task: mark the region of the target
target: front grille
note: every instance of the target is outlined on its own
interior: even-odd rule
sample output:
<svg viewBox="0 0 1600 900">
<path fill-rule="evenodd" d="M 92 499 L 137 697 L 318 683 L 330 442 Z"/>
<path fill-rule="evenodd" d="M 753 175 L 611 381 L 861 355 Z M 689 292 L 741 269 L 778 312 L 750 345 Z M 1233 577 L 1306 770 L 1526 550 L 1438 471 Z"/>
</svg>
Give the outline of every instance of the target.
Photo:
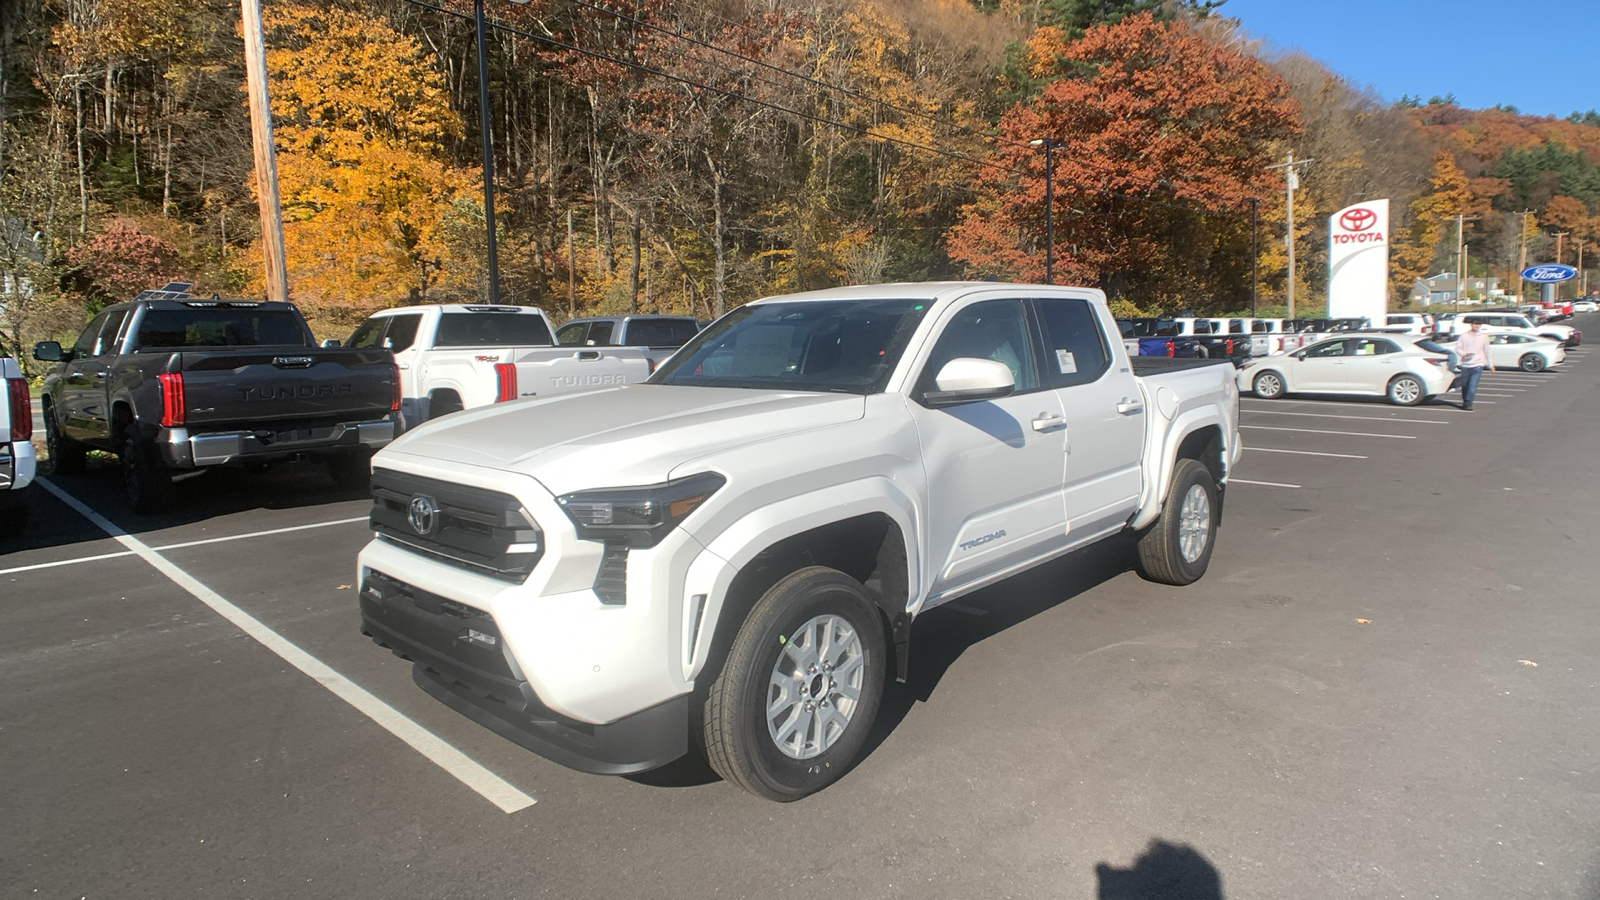
<svg viewBox="0 0 1600 900">
<path fill-rule="evenodd" d="M 520 583 L 528 578 L 542 555 L 542 534 L 516 498 L 511 495 L 378 468 L 371 477 L 373 503 L 369 524 L 380 538 L 437 561 L 508 582 Z M 419 497 L 431 498 L 435 510 L 431 529 L 424 535 L 411 523 L 410 510 L 412 501 Z"/>
</svg>

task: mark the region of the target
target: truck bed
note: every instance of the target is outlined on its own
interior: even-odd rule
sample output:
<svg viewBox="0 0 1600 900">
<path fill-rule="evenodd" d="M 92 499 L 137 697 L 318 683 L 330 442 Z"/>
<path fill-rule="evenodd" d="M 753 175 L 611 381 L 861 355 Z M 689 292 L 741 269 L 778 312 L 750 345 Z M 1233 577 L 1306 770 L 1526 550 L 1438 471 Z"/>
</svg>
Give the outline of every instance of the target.
<svg viewBox="0 0 1600 900">
<path fill-rule="evenodd" d="M 1232 365 L 1232 360 L 1224 358 L 1177 358 L 1162 356 L 1129 356 L 1133 374 L 1143 377 L 1194 368 L 1217 365 Z"/>
</svg>

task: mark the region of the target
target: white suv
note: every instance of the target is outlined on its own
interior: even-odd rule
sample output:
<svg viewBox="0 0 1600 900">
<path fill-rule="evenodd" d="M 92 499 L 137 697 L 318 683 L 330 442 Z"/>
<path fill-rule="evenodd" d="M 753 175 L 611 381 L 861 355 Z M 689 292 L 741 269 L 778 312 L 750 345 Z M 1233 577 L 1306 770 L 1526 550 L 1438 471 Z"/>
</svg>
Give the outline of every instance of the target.
<svg viewBox="0 0 1600 900">
<path fill-rule="evenodd" d="M 1431 314 L 1423 313 L 1403 313 L 1387 313 L 1385 326 L 1379 330 L 1386 332 L 1420 335 L 1434 333 L 1436 329 L 1434 318 Z"/>
<path fill-rule="evenodd" d="M 1482 323 L 1483 331 L 1492 333 L 1515 332 L 1551 338 L 1569 347 L 1581 345 L 1582 333 L 1572 326 L 1561 324 L 1547 324 L 1537 325 L 1521 312 L 1489 311 L 1459 314 L 1439 326 L 1442 332 L 1459 334 L 1465 332 L 1472 323 Z"/>
<path fill-rule="evenodd" d="M 36 457 L 31 441 L 33 425 L 29 387 L 14 359 L 0 355 L 0 414 L 0 537 L 9 537 L 21 532 L 26 525 L 31 483 L 36 475 Z"/>
</svg>

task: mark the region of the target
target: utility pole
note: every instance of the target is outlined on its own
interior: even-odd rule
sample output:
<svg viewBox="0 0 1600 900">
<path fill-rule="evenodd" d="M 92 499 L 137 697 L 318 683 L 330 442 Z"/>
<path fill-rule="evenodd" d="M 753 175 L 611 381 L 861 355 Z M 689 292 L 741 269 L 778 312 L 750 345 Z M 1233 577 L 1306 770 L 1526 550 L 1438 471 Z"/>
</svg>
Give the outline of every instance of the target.
<svg viewBox="0 0 1600 900">
<path fill-rule="evenodd" d="M 1268 170 L 1281 168 L 1285 170 L 1286 183 L 1287 253 L 1287 277 L 1286 290 L 1287 318 L 1295 318 L 1295 233 L 1294 210 L 1294 191 L 1299 187 L 1298 180 L 1297 167 L 1312 163 L 1315 159 L 1296 160 L 1290 151 L 1284 163 L 1267 166 Z"/>
<path fill-rule="evenodd" d="M 1045 185 L 1046 189 L 1045 204 L 1046 230 L 1046 267 L 1045 284 L 1053 284 L 1053 250 L 1054 246 L 1053 231 L 1053 150 L 1063 145 L 1050 138 L 1030 140 L 1030 146 L 1042 146 L 1045 151 Z"/>
<path fill-rule="evenodd" d="M 1480 216 L 1466 216 L 1461 213 L 1457 214 L 1457 285 L 1455 293 L 1455 311 L 1459 312 L 1460 299 L 1465 290 L 1466 272 L 1466 245 L 1464 239 L 1464 222 L 1478 220 Z"/>
<path fill-rule="evenodd" d="M 1250 200 L 1251 210 L 1251 235 L 1252 239 L 1251 248 L 1252 273 L 1251 288 L 1251 317 L 1255 318 L 1257 311 L 1258 259 L 1257 237 L 1258 233 L 1258 212 L 1259 200 L 1253 196 Z"/>
<path fill-rule="evenodd" d="M 493 143 L 489 98 L 487 52 L 487 24 L 482 0 L 475 0 L 474 8 L 479 89 L 480 123 L 483 177 L 483 187 L 486 227 L 486 250 L 488 274 L 488 300 L 490 304 L 499 305 L 500 293 L 494 184 Z"/>
<path fill-rule="evenodd" d="M 1519 261 L 1513 281 L 1517 287 L 1517 292 L 1519 303 L 1523 298 L 1521 272 L 1526 269 L 1527 239 L 1527 217 L 1532 214 L 1534 210 L 1523 210 L 1516 213 L 1519 217 Z"/>
<path fill-rule="evenodd" d="M 275 152 L 264 48 L 264 41 L 259 0 L 241 0 L 242 23 L 254 161 L 256 170 L 258 205 L 262 227 L 263 254 L 267 299 L 285 303 L 288 299 L 280 201 L 275 164 Z"/>
</svg>

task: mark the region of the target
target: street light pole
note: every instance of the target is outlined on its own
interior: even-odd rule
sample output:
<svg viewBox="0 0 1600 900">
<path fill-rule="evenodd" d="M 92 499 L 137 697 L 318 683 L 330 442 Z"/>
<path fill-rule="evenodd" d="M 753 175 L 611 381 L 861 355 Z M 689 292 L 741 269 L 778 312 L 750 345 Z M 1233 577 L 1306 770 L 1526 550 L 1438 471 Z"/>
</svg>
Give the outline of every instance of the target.
<svg viewBox="0 0 1600 900">
<path fill-rule="evenodd" d="M 1045 178 L 1046 193 L 1045 204 L 1046 230 L 1046 267 L 1045 284 L 1053 284 L 1053 149 L 1061 145 L 1049 138 L 1030 140 L 1030 146 L 1043 146 L 1046 155 Z"/>
<path fill-rule="evenodd" d="M 499 304 L 500 300 L 494 185 L 493 149 L 489 100 L 487 53 L 487 24 L 484 11 L 484 0 L 475 0 L 474 7 L 478 64 L 481 136 L 483 163 L 483 187 L 486 224 L 486 245 L 488 272 L 488 299 L 491 304 Z"/>
</svg>

